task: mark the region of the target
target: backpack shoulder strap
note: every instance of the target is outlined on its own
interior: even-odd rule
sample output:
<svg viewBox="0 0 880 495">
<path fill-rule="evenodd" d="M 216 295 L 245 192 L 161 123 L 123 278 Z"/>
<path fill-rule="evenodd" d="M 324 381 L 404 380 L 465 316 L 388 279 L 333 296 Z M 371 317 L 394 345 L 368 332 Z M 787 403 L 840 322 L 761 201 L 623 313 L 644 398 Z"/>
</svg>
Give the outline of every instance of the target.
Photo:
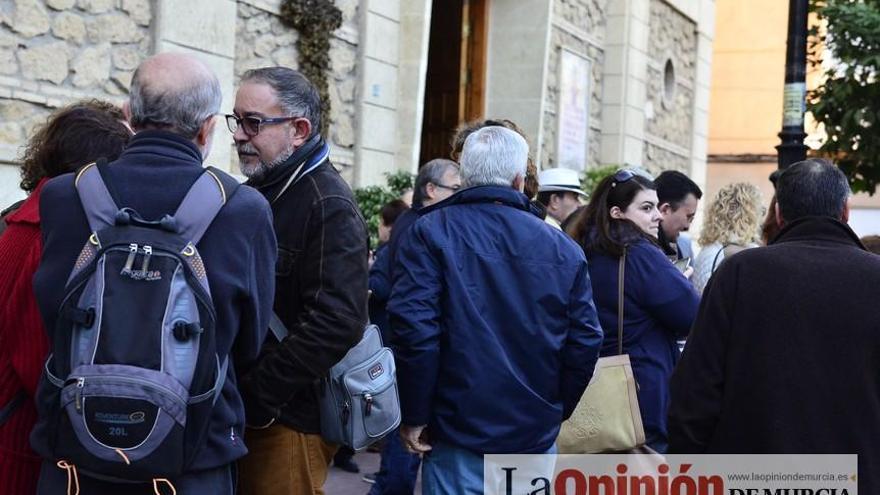
<svg viewBox="0 0 880 495">
<path fill-rule="evenodd" d="M 187 193 L 174 215 L 180 234 L 194 245 L 198 243 L 220 210 L 239 187 L 239 182 L 229 175 L 213 167 L 207 167 Z"/>
<path fill-rule="evenodd" d="M 119 209 L 112 197 L 100 173 L 97 163 L 91 163 L 80 168 L 75 175 L 75 186 L 92 232 L 96 232 L 106 227 L 114 225 L 116 215 Z"/>
</svg>

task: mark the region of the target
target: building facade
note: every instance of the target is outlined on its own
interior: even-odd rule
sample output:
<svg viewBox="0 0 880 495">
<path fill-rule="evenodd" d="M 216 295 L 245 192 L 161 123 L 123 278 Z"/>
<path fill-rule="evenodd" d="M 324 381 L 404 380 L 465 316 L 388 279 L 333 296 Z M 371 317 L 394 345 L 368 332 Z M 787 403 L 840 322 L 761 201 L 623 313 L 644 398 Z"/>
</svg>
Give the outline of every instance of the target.
<svg viewBox="0 0 880 495">
<path fill-rule="evenodd" d="M 712 78 L 709 153 L 707 172 L 707 200 L 724 185 L 735 182 L 750 182 L 760 187 L 767 204 L 774 193 L 769 176 L 777 167 L 776 145 L 780 143 L 778 135 L 782 127 L 788 6 L 788 0 L 717 0 L 717 18 L 725 21 L 718 24 L 714 44 Z M 880 196 L 854 195 L 850 224 L 859 235 L 880 234 Z M 806 118 L 807 144 L 814 149 L 820 145 L 823 136 L 807 113 Z M 807 87 L 812 90 L 821 82 L 822 70 L 808 66 Z"/>
<path fill-rule="evenodd" d="M 328 70 L 332 159 L 353 187 L 382 183 L 386 172 L 416 169 L 429 158 L 448 155 L 448 142 L 458 124 L 483 117 L 511 119 L 528 135 L 534 158 L 540 167 L 564 166 L 579 169 L 605 164 L 639 166 L 653 172 L 671 168 L 688 172 L 703 184 L 705 177 L 715 0 L 334 0 L 342 15 L 342 26 L 332 34 Z M 133 71 L 144 57 L 163 51 L 187 51 L 205 60 L 220 77 L 224 96 L 223 112 L 231 112 L 237 78 L 247 69 L 270 65 L 299 66 L 297 42 L 301 34 L 279 20 L 281 0 L 1 0 L 0 5 L 0 206 L 19 198 L 17 163 L 27 136 L 55 108 L 84 97 L 124 102 Z M 238 169 L 230 134 L 220 125 L 209 162 L 234 172 Z"/>
</svg>

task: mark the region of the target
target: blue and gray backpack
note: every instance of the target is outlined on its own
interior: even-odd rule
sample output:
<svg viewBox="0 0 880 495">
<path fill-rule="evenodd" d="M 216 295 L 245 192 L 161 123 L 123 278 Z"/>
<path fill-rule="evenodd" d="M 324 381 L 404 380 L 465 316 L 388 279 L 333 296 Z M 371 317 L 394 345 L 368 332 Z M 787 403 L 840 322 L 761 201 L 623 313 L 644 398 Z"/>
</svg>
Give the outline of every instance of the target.
<svg viewBox="0 0 880 495">
<path fill-rule="evenodd" d="M 102 178 L 103 164 L 91 164 L 79 170 L 74 181 L 92 232 L 68 279 L 53 342 L 53 353 L 46 362 L 46 375 L 52 386 L 52 404 L 49 411 L 50 445 L 56 458 L 85 472 L 114 479 L 147 480 L 184 474 L 205 440 L 210 416 L 225 381 L 229 357 L 218 354 L 215 344 L 215 314 L 206 271 L 196 245 L 238 185 L 233 177 L 210 167 L 204 171 L 187 193 L 176 212 L 153 222 L 142 219 L 132 208 L 118 208 Z"/>
</svg>

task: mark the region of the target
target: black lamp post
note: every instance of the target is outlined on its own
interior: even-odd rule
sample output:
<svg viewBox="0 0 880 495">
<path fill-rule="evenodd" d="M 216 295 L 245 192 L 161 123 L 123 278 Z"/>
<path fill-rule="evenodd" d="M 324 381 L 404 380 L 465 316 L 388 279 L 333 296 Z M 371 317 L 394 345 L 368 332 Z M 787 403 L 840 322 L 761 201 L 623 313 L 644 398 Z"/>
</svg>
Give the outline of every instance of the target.
<svg viewBox="0 0 880 495">
<path fill-rule="evenodd" d="M 781 139 L 781 144 L 776 147 L 778 151 L 778 169 L 784 169 L 790 165 L 806 158 L 807 146 L 803 144 L 806 136 L 804 129 L 804 119 L 806 91 L 806 75 L 808 0 L 790 0 L 788 25 L 783 118 L 782 131 L 778 134 Z"/>
</svg>

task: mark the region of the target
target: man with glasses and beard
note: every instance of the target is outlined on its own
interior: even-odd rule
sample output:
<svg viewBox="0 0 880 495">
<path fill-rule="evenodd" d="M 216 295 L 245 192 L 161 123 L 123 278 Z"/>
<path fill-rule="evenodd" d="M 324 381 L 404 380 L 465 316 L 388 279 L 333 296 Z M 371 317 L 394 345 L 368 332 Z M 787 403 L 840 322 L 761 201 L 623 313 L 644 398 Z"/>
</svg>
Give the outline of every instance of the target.
<svg viewBox="0 0 880 495">
<path fill-rule="evenodd" d="M 326 443 L 321 437 L 319 410 L 314 384 L 359 341 L 367 320 L 368 243 L 366 225 L 355 203 L 351 190 L 329 161 L 329 147 L 321 135 L 320 97 L 315 87 L 298 71 L 281 67 L 254 69 L 244 74 L 236 96 L 234 113 L 226 116 L 227 125 L 234 134 L 242 173 L 249 178 L 248 184 L 257 188 L 271 204 L 278 243 L 275 312 L 290 333 L 280 344 L 270 338 L 255 366 L 242 371 L 240 386 L 247 410 L 249 456 L 241 463 L 242 493 L 298 495 L 320 493 L 337 446 Z"/>
</svg>

